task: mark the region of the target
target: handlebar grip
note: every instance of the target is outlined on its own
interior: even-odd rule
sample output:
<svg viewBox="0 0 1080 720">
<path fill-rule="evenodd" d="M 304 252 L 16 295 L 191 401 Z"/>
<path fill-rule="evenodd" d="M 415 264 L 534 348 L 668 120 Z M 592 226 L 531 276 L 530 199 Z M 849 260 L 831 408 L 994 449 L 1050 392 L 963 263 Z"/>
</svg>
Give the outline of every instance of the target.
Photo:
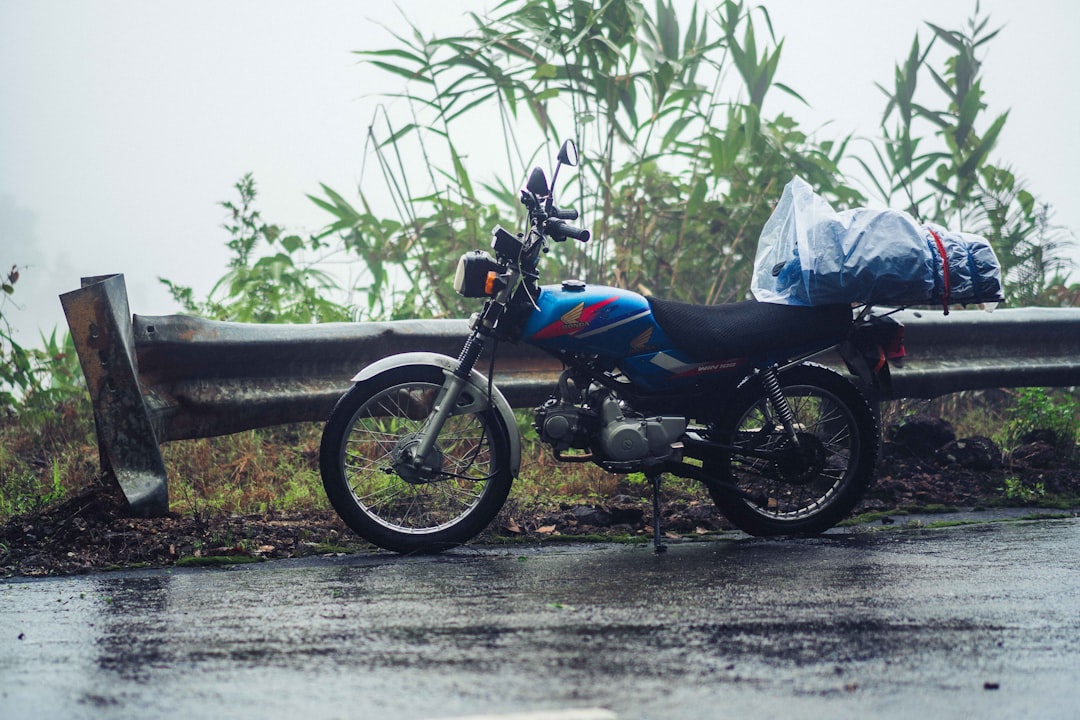
<svg viewBox="0 0 1080 720">
<path fill-rule="evenodd" d="M 586 229 L 576 227 L 568 224 L 561 220 L 552 219 L 547 222 L 546 232 L 553 238 L 558 241 L 568 238 L 573 238 L 583 242 L 588 242 L 591 237 L 590 231 Z"/>
<path fill-rule="evenodd" d="M 567 209 L 565 210 L 554 208 L 553 213 L 554 217 L 561 220 L 568 220 L 572 221 L 578 219 L 579 215 L 578 211 L 574 209 Z"/>
</svg>

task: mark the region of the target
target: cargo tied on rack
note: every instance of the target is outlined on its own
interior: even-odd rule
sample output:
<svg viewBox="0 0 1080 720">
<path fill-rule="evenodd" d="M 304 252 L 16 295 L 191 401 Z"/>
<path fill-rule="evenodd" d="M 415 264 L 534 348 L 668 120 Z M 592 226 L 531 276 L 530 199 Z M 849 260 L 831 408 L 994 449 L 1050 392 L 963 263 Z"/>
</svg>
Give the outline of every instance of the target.
<svg viewBox="0 0 1080 720">
<path fill-rule="evenodd" d="M 758 301 L 792 305 L 865 304 L 903 306 L 938 305 L 948 314 L 949 305 L 980 305 L 990 310 L 1003 299 L 1001 267 L 987 239 L 970 233 L 951 231 L 937 225 L 920 223 L 904 211 L 859 208 L 837 212 L 798 176 L 786 185 L 780 200 L 763 229 L 758 246 L 751 287 L 754 296 Z"/>
</svg>

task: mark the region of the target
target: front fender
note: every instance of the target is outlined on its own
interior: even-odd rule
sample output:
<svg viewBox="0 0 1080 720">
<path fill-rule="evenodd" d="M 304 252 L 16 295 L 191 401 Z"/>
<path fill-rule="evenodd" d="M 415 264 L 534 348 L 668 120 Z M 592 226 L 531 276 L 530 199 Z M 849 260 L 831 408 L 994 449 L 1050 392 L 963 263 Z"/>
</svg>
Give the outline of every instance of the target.
<svg viewBox="0 0 1080 720">
<path fill-rule="evenodd" d="M 447 373 L 452 373 L 457 366 L 458 361 L 448 356 L 431 352 L 410 352 L 390 356 L 379 360 L 364 368 L 351 379 L 355 383 L 364 383 L 387 371 L 410 366 L 435 366 Z M 509 404 L 496 386 L 492 383 L 490 400 L 507 429 L 511 468 L 512 474 L 516 477 L 519 473 L 521 461 L 521 441 L 516 419 Z M 484 375 L 473 369 L 467 382 L 473 390 L 487 401 L 489 381 Z"/>
</svg>

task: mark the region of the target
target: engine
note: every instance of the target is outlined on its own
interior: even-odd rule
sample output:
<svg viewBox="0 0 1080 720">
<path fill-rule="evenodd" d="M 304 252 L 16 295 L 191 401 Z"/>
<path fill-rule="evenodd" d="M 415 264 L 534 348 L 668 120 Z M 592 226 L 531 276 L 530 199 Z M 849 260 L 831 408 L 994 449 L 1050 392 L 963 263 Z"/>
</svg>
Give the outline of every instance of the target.
<svg viewBox="0 0 1080 720">
<path fill-rule="evenodd" d="M 552 446 L 558 459 L 565 460 L 592 460 L 603 466 L 616 471 L 628 471 L 667 460 L 677 459 L 681 449 L 678 440 L 687 427 L 687 418 L 679 416 L 665 416 L 645 417 L 635 414 L 609 390 L 595 385 L 590 390 L 587 405 L 574 404 L 559 398 L 553 398 L 536 410 L 535 427 L 542 441 Z M 562 455 L 569 449 L 585 451 L 579 454 Z"/>
</svg>

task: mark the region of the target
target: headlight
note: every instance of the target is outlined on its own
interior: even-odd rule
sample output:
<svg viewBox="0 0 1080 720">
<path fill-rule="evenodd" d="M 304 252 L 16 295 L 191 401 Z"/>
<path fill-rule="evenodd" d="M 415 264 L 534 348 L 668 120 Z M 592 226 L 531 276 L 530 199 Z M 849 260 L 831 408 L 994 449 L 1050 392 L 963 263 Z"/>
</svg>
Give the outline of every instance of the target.
<svg viewBox="0 0 1080 720">
<path fill-rule="evenodd" d="M 487 252 L 476 250 L 460 256 L 453 283 L 454 290 L 464 297 L 476 298 L 490 296 L 499 285 L 498 277 L 504 270 Z M 494 279 L 488 279 L 490 275 L 494 275 Z"/>
</svg>

